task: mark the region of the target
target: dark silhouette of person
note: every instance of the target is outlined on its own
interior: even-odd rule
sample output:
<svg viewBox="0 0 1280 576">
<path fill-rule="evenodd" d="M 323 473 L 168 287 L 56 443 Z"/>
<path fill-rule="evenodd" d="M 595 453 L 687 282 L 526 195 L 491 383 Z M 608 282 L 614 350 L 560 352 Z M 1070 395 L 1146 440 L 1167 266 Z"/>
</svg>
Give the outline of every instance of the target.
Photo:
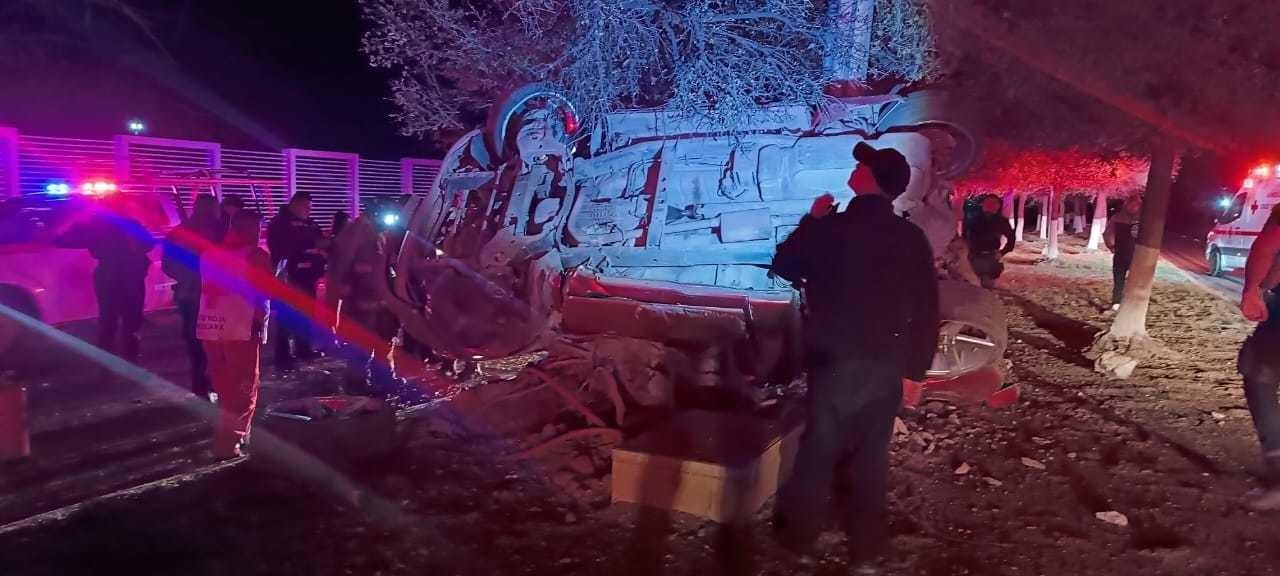
<svg viewBox="0 0 1280 576">
<path fill-rule="evenodd" d="M 91 223 L 88 250 L 97 263 L 94 273 L 94 288 L 99 310 L 97 343 L 100 348 L 116 354 L 130 362 L 136 363 L 139 357 L 141 341 L 140 332 L 145 301 L 145 279 L 151 264 L 149 253 L 155 243 L 153 236 L 136 217 L 134 206 L 124 194 L 112 194 L 100 200 L 101 205 Z"/>
<path fill-rule="evenodd" d="M 1002 256 L 1012 252 L 1015 246 L 1015 233 L 1008 221 L 1000 212 L 1002 205 L 1001 198 L 988 194 L 981 202 L 981 212 L 965 225 L 963 236 L 969 247 L 969 262 L 984 288 L 992 288 L 1003 271 Z"/>
<path fill-rule="evenodd" d="M 223 229 L 222 221 L 217 201 L 212 195 L 198 195 L 194 201 L 191 215 L 165 237 L 162 255 L 162 270 L 175 281 L 173 288 L 175 305 L 182 321 L 182 336 L 187 346 L 191 369 L 191 390 L 193 394 L 208 399 L 212 390 L 207 371 L 207 362 L 203 345 L 196 337 L 196 326 L 200 300 L 201 279 L 199 269 L 199 259 L 202 251 L 221 240 Z"/>
<path fill-rule="evenodd" d="M 277 369 L 288 370 L 294 367 L 295 359 L 307 360 L 316 357 L 311 342 L 314 307 L 318 281 L 325 275 L 325 255 L 319 246 L 324 234 L 310 215 L 312 200 L 308 193 L 295 194 L 268 226 L 267 241 L 273 267 L 289 285 L 308 296 L 312 309 L 296 310 L 281 302 L 276 302 L 273 309 L 276 322 L 274 363 Z"/>
<path fill-rule="evenodd" d="M 894 213 L 892 201 L 906 190 L 911 170 L 902 154 L 892 149 L 877 149 L 861 142 L 852 151 L 857 163 L 848 183 L 857 195 L 843 212 L 835 213 L 832 195 L 820 196 L 792 234 L 779 246 L 771 267 L 774 274 L 801 286 L 804 293 L 806 361 L 808 384 L 806 423 L 791 476 L 779 492 L 774 527 L 783 546 L 802 554 L 812 547 L 829 510 L 828 499 L 837 473 L 846 476 L 852 493 L 842 512 L 846 517 L 851 557 L 855 565 L 868 563 L 880 554 L 885 540 L 888 461 L 893 422 L 903 398 L 904 379 L 923 381 L 936 347 L 939 327 L 938 288 L 931 247 L 922 230 Z"/>
</svg>

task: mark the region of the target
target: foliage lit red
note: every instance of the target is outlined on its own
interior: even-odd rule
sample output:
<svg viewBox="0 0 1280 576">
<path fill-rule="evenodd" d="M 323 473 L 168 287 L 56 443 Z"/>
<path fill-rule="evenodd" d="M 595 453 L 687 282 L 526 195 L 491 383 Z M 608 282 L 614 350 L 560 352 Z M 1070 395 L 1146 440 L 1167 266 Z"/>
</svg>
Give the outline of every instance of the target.
<svg viewBox="0 0 1280 576">
<path fill-rule="evenodd" d="M 1111 196 L 1124 195 L 1140 192 L 1145 185 L 1149 165 L 1146 159 L 1123 155 L 1104 156 L 1076 149 L 1020 149 L 997 141 L 986 148 L 981 163 L 956 185 L 956 189 L 966 195 L 1013 192 L 1020 195 L 1046 192 L 1051 188 L 1061 194 L 1104 192 Z"/>
</svg>

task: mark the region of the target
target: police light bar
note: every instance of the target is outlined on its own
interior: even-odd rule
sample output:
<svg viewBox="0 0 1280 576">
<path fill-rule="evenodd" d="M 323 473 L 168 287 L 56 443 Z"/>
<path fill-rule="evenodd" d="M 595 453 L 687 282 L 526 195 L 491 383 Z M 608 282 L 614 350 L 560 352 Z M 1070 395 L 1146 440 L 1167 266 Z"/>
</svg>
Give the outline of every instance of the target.
<svg viewBox="0 0 1280 576">
<path fill-rule="evenodd" d="M 107 181 L 89 181 L 81 184 L 80 190 L 82 194 L 93 196 L 101 196 L 113 193 L 118 189 L 115 183 Z"/>
<path fill-rule="evenodd" d="M 393 212 L 389 212 L 381 215 L 379 220 L 385 227 L 394 227 L 398 225 L 400 220 L 400 215 Z"/>
<path fill-rule="evenodd" d="M 69 185 L 64 182 L 51 182 L 45 185 L 45 193 L 50 195 L 59 196 L 64 196 L 69 194 L 71 189 Z"/>
</svg>

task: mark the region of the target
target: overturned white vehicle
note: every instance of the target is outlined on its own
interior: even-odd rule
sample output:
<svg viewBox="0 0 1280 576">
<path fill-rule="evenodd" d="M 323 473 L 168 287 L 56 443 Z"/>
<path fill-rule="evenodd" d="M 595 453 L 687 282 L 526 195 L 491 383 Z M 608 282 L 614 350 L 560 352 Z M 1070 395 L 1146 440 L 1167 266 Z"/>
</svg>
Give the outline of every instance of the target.
<svg viewBox="0 0 1280 576">
<path fill-rule="evenodd" d="M 532 85 L 512 94 L 495 108 L 487 130 L 470 132 L 450 149 L 431 194 L 410 200 L 407 238 L 394 263 L 389 304 L 409 334 L 444 356 L 465 360 L 505 357 L 545 346 L 547 339 L 576 334 L 604 334 L 656 342 L 689 353 L 701 383 L 748 390 L 768 382 L 785 381 L 799 371 L 799 297 L 791 287 L 768 273 L 775 246 L 795 228 L 815 197 L 830 191 L 843 203 L 853 195 L 845 184 L 854 165 L 850 150 L 861 139 L 900 150 L 912 166 L 911 185 L 895 206 L 925 230 L 938 253 L 955 235 L 955 224 L 941 182 L 967 168 L 975 152 L 973 139 L 960 127 L 936 116 L 937 102 L 926 93 L 835 100 L 822 110 L 786 106 L 762 111 L 761 120 L 732 133 L 706 133 L 695 121 L 675 119 L 659 109 L 609 115 L 593 130 L 578 134 L 573 106 L 552 90 Z M 961 282 L 942 282 L 943 335 L 925 394 L 1004 403 L 1017 391 L 1002 388 L 1001 365 L 1007 337 L 998 299 L 981 289 Z"/>
</svg>

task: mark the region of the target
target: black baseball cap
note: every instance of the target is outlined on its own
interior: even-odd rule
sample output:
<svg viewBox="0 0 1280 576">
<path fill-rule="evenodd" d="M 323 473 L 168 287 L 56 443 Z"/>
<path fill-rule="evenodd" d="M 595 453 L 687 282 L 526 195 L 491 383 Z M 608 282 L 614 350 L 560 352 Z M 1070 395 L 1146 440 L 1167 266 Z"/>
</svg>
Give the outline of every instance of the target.
<svg viewBox="0 0 1280 576">
<path fill-rule="evenodd" d="M 884 194 L 892 199 L 897 197 L 906 191 L 910 178 L 910 167 L 904 155 L 892 148 L 877 149 L 864 142 L 859 142 L 853 148 L 852 155 L 859 163 L 868 165 L 877 183 Z"/>
</svg>

